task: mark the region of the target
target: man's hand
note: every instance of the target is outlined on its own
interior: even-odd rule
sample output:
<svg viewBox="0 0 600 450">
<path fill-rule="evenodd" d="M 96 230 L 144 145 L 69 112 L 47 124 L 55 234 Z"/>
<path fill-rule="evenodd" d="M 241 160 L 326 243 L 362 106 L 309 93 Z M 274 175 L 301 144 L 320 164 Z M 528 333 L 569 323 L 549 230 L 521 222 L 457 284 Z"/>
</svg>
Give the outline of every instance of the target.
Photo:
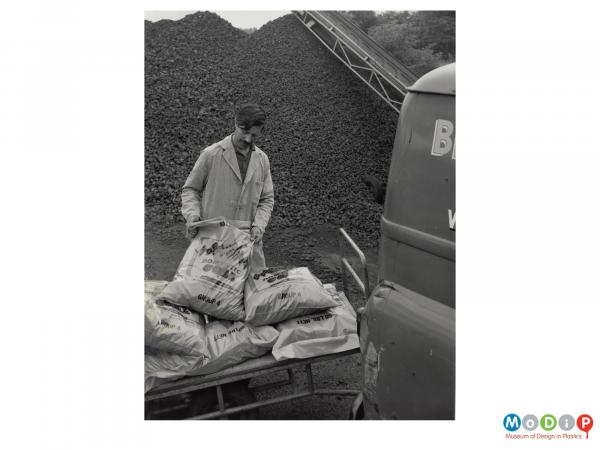
<svg viewBox="0 0 600 450">
<path fill-rule="evenodd" d="M 251 239 L 257 242 L 262 238 L 262 232 L 259 227 L 253 226 L 250 231 L 250 235 Z"/>
<path fill-rule="evenodd" d="M 191 217 L 186 223 L 186 238 L 190 240 L 194 239 L 198 233 L 199 229 L 198 227 L 192 228 L 190 228 L 191 224 L 199 221 L 201 219 L 198 217 Z"/>
</svg>

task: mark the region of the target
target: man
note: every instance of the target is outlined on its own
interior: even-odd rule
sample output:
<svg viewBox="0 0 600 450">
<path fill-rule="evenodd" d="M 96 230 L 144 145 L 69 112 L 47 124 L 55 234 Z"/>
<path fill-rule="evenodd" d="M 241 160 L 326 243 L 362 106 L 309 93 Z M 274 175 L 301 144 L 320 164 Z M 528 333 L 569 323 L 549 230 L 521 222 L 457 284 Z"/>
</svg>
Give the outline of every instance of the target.
<svg viewBox="0 0 600 450">
<path fill-rule="evenodd" d="M 266 154 L 254 145 L 255 140 L 261 135 L 266 118 L 263 108 L 255 104 L 249 104 L 241 107 L 236 115 L 235 131 L 221 141 L 206 148 L 202 151 L 184 185 L 182 192 L 182 213 L 186 221 L 186 233 L 189 240 L 196 236 L 198 229 L 189 228 L 193 222 L 223 216 L 235 226 L 249 232 L 255 242 L 251 265 L 253 269 L 265 268 L 262 238 L 270 218 L 274 203 L 274 195 L 269 160 Z"/>
</svg>

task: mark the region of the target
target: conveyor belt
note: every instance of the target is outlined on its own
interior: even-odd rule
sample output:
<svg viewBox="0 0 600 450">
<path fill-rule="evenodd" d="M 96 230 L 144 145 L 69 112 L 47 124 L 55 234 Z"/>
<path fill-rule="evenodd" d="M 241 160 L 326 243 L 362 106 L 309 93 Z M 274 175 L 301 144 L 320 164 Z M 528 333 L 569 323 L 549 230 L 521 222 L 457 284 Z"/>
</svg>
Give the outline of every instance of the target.
<svg viewBox="0 0 600 450">
<path fill-rule="evenodd" d="M 417 80 L 416 76 L 407 68 L 391 56 L 388 52 L 342 14 L 334 11 L 292 11 L 296 16 L 316 38 L 393 108 L 398 112 L 408 88 Z"/>
</svg>

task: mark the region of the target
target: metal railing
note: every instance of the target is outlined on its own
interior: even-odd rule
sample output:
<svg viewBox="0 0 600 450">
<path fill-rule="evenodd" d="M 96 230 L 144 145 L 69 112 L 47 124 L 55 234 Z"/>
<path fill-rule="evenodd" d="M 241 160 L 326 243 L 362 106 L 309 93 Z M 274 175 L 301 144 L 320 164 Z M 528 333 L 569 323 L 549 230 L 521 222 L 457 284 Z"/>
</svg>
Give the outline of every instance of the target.
<svg viewBox="0 0 600 450">
<path fill-rule="evenodd" d="M 347 273 L 348 271 L 362 292 L 364 301 L 366 302 L 370 293 L 368 270 L 365 256 L 358 246 L 350 237 L 344 229 L 340 227 L 339 244 L 339 252 L 341 272 L 343 286 L 343 290 L 347 297 L 350 298 L 347 282 Z M 344 255 L 344 245 L 345 243 L 349 244 L 359 258 L 364 274 L 364 283 Z"/>
</svg>

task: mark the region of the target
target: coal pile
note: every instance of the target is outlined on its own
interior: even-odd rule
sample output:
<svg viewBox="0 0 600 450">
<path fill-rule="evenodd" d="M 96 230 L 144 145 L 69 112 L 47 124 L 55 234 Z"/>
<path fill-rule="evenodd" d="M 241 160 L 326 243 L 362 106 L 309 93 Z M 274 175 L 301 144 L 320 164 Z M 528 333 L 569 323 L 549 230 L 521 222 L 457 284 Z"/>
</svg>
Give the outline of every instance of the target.
<svg viewBox="0 0 600 450">
<path fill-rule="evenodd" d="M 227 105 L 231 98 L 230 89 L 223 79 L 222 65 L 240 40 L 248 35 L 213 13 L 203 12 L 187 16 L 179 21 L 163 20 L 154 23 L 145 21 L 145 199 L 147 219 L 169 224 L 182 220 L 179 211 L 181 188 L 198 155 L 198 147 L 217 141 L 232 127 L 231 106 Z"/>
<path fill-rule="evenodd" d="M 245 77 L 237 78 L 231 77 L 231 85 L 237 88 L 234 92 L 241 100 L 254 100 L 265 107 L 269 119 L 261 145 L 270 157 L 275 188 L 275 207 L 271 225 L 275 229 L 280 227 L 313 225 L 327 223 L 343 226 L 364 245 L 376 245 L 381 206 L 374 202 L 368 189 L 361 181 L 362 175 L 373 175 L 382 180 L 386 179 L 396 125 L 397 114 L 373 93 L 307 31 L 294 16 L 288 15 L 267 24 L 240 43 L 231 60 L 230 75 L 245 73 Z"/>
<path fill-rule="evenodd" d="M 268 120 L 264 135 L 258 145 L 269 155 L 275 190 L 275 207 L 269 228 L 275 230 L 290 227 L 307 227 L 327 223 L 345 227 L 362 246 L 377 245 L 381 206 L 374 202 L 371 193 L 361 180 L 366 175 L 386 180 L 398 115 L 373 93 L 330 53 L 291 14 L 272 21 L 251 35 L 244 34 L 213 14 L 198 13 L 174 23 L 146 25 L 146 211 L 161 222 L 180 221 L 179 207 L 181 187 L 201 149 L 232 133 L 232 103 L 257 102 L 266 109 Z M 207 28 L 202 32 L 197 31 L 200 25 Z"/>
</svg>

